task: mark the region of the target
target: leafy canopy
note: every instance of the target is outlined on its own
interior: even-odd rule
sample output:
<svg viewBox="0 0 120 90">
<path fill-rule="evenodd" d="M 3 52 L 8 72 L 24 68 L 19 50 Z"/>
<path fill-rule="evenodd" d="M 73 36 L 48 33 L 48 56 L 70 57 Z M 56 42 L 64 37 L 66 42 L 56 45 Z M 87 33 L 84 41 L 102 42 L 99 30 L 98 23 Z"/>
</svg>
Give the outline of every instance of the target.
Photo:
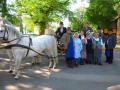
<svg viewBox="0 0 120 90">
<path fill-rule="evenodd" d="M 45 29 L 47 25 L 51 22 L 56 22 L 60 21 L 61 18 L 67 17 L 73 13 L 69 10 L 70 1 L 69 3 L 69 0 L 17 0 L 15 4 L 14 3 L 14 7 L 16 7 L 16 10 L 18 11 L 16 11 L 18 15 L 22 13 L 23 15 L 24 13 L 24 15 L 23 19 L 27 20 L 26 22 L 34 22 L 32 23 L 30 24 L 36 24 L 40 26 L 40 31 Z M 26 24 L 27 27 L 27 23 Z"/>
<path fill-rule="evenodd" d="M 0 0 L 0 17 L 4 17 L 2 18 L 6 17 L 11 23 L 15 24 L 19 24 L 20 23 L 20 19 L 15 15 L 16 14 L 12 12 L 14 12 L 14 8 L 12 8 L 10 4 L 7 4 L 7 0 Z"/>
<path fill-rule="evenodd" d="M 103 28 L 109 28 L 114 26 L 115 24 L 115 20 L 114 22 L 116 15 L 117 17 L 117 10 L 115 10 L 114 5 L 116 5 L 117 0 L 90 0 L 90 5 L 87 9 L 85 15 L 87 21 L 95 25 L 97 24 L 98 25 Z"/>
<path fill-rule="evenodd" d="M 73 15 L 69 17 L 70 24 L 71 28 L 73 28 L 75 30 L 80 31 L 83 27 L 83 25 L 85 21 L 84 19 L 85 7 L 81 7 L 83 6 L 79 7 L 75 10 L 73 11 Z"/>
</svg>

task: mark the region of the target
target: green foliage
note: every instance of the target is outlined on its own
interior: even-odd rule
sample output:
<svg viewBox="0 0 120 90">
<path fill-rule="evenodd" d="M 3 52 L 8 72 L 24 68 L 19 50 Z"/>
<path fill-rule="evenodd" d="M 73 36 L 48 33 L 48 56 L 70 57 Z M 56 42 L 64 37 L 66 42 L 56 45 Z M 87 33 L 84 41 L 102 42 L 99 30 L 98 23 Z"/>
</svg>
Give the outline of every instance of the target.
<svg viewBox="0 0 120 90">
<path fill-rule="evenodd" d="M 33 23 L 38 25 L 40 26 L 40 30 L 45 30 L 46 26 L 51 22 L 57 22 L 61 20 L 59 19 L 66 17 L 72 13 L 69 9 L 69 7 L 68 7 L 70 3 L 69 0 L 17 0 L 15 4 L 14 3 L 15 8 L 16 6 L 17 14 L 21 14 L 21 13 L 25 14 L 29 16 L 29 19 L 28 17 L 24 17 L 24 20 L 27 20 L 24 22 L 28 22 L 29 25 L 29 22 L 33 22 Z"/>
<path fill-rule="evenodd" d="M 85 16 L 87 17 L 85 17 L 87 21 L 95 25 L 98 25 L 103 28 L 109 28 L 114 26 L 115 24 L 115 20 L 114 22 L 116 15 L 117 17 L 117 12 L 114 7 L 115 2 L 112 0 L 90 0 L 90 5 L 87 9 L 85 13 Z"/>
<path fill-rule="evenodd" d="M 24 25 L 25 29 L 27 29 L 28 32 L 34 32 L 34 23 L 31 21 L 29 16 L 23 16 L 24 19 L 23 22 L 25 26 Z"/>
<path fill-rule="evenodd" d="M 73 15 L 69 17 L 70 25 L 73 30 L 75 30 L 80 31 L 83 27 L 83 25 L 85 21 L 84 22 L 84 17 L 85 7 L 81 7 L 77 8 L 74 12 L 73 10 Z"/>
<path fill-rule="evenodd" d="M 20 19 L 15 15 L 16 14 L 12 12 L 14 12 L 14 8 L 10 6 L 12 5 L 8 4 L 7 5 L 7 0 L 1 0 L 0 3 L 0 16 L 2 17 L 6 17 L 6 19 L 7 19 L 13 24 L 19 24 L 20 23 Z"/>
</svg>

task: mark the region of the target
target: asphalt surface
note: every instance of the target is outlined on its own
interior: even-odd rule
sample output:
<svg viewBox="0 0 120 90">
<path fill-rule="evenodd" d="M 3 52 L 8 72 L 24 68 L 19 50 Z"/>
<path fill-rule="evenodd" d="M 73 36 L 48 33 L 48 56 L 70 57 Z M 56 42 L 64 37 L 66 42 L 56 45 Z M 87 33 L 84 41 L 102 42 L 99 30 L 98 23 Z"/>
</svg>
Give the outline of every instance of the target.
<svg viewBox="0 0 120 90">
<path fill-rule="evenodd" d="M 84 65 L 79 65 L 79 67 L 77 69 L 76 67 L 72 68 L 68 68 L 65 61 L 65 57 L 63 56 L 59 57 L 59 63 L 56 68 L 57 69 L 51 69 L 51 72 L 49 72 L 48 67 L 48 60 L 47 58 L 43 58 L 43 62 L 41 64 L 35 65 L 31 65 L 32 58 L 25 58 L 22 60 L 21 69 L 21 74 L 18 80 L 14 80 L 14 75 L 13 77 L 11 73 L 8 73 L 9 65 L 9 61 L 7 53 L 4 50 L 0 55 L 0 90 L 120 90 L 120 49 L 116 49 L 114 52 L 114 63 L 112 64 L 104 63 L 105 59 L 104 52 L 103 50 L 102 61 L 103 66 L 86 64 Z"/>
</svg>

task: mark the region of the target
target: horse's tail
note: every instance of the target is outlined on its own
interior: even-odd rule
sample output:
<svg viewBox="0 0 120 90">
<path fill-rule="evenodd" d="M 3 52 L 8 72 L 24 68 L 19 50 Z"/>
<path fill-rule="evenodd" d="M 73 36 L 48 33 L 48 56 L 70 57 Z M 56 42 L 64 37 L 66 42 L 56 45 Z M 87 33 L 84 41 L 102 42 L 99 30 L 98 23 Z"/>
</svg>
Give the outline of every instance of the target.
<svg viewBox="0 0 120 90">
<path fill-rule="evenodd" d="M 55 37 L 54 40 L 54 54 L 57 65 L 58 63 L 58 58 L 57 45 Z"/>
</svg>

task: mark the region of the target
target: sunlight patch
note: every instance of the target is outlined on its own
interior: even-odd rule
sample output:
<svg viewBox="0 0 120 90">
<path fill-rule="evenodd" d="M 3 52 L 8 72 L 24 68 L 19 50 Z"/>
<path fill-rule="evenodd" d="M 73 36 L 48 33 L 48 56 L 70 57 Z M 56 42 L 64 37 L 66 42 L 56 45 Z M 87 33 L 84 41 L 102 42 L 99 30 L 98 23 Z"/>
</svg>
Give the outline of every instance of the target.
<svg viewBox="0 0 120 90">
<path fill-rule="evenodd" d="M 22 75 L 22 77 L 27 78 L 31 78 L 31 77 L 24 75 Z"/>
<path fill-rule="evenodd" d="M 5 86 L 5 90 L 21 90 L 17 87 L 12 85 L 7 85 L 9 86 Z"/>
<path fill-rule="evenodd" d="M 32 85 L 20 83 L 16 85 L 19 86 L 29 89 L 33 87 Z"/>
<path fill-rule="evenodd" d="M 116 86 L 111 86 L 106 89 L 108 90 L 120 90 L 120 85 L 114 85 Z"/>
</svg>

